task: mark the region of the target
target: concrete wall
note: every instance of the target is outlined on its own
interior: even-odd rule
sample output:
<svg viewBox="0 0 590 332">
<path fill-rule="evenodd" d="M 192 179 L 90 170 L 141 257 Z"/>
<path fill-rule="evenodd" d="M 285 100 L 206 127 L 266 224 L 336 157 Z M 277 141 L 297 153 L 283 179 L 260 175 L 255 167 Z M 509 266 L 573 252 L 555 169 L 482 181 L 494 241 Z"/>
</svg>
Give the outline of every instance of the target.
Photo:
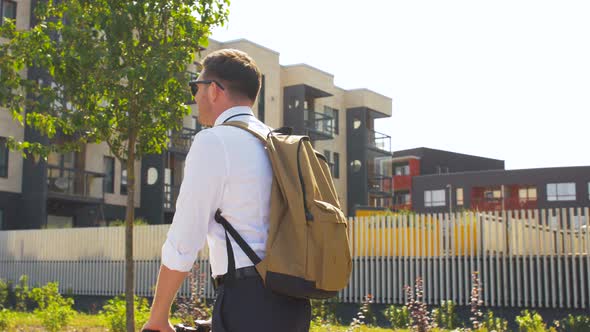
<svg viewBox="0 0 590 332">
<path fill-rule="evenodd" d="M 282 66 L 282 86 L 284 87 L 303 84 L 313 87 L 326 92 L 331 93 L 336 89 L 333 82 L 333 75 L 308 65 L 304 64 L 298 64 L 294 65 Z"/>
<path fill-rule="evenodd" d="M 391 117 L 392 113 L 392 99 L 367 89 L 355 89 L 346 91 L 344 100 L 346 108 L 366 107 L 372 110 L 380 113 L 387 117 Z"/>
<path fill-rule="evenodd" d="M 18 152 L 11 151 L 9 154 L 9 166 L 7 178 L 0 178 L 0 192 L 22 193 L 22 176 L 23 160 L 22 155 Z M 18 140 L 24 139 L 24 128 L 14 121 L 11 114 L 5 109 L 0 108 L 0 137 L 14 137 Z M 17 9 L 16 26 L 17 30 L 25 30 L 29 29 L 31 12 L 31 0 L 17 0 Z M 0 38 L 0 43 L 5 43 L 6 39 Z M 27 74 L 24 70 L 22 73 L 23 77 Z"/>
<path fill-rule="evenodd" d="M 9 153 L 8 174 L 7 178 L 0 177 L 0 192 L 22 193 L 22 182 L 23 158 L 20 152 L 10 151 Z M 5 109 L 0 109 L 0 137 L 14 137 L 18 140 L 22 140 L 24 137 L 24 128 L 12 119 L 12 115 Z"/>
<path fill-rule="evenodd" d="M 114 156 L 110 153 L 106 143 L 102 143 L 100 144 L 89 144 L 86 149 L 86 170 L 101 173 L 105 171 L 104 166 L 104 156 Z M 115 157 L 115 164 L 114 193 L 105 193 L 105 203 L 107 204 L 121 206 L 126 206 L 127 195 L 120 195 L 121 175 L 121 164 Z M 135 207 L 139 207 L 140 205 L 141 171 L 141 163 L 136 160 L 135 167 L 136 188 L 135 197 Z"/>
</svg>

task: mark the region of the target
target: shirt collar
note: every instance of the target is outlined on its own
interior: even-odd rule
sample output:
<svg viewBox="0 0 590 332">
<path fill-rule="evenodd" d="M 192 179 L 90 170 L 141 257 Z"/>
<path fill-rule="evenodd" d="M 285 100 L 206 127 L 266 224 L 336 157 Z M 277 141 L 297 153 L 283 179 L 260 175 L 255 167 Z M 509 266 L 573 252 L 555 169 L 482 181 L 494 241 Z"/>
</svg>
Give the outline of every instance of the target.
<svg viewBox="0 0 590 332">
<path fill-rule="evenodd" d="M 241 114 L 247 114 L 254 115 L 253 112 L 250 107 L 246 106 L 236 106 L 228 109 L 221 114 L 219 115 L 214 124 L 214 126 L 216 126 L 220 125 L 230 117 L 234 115 Z"/>
</svg>

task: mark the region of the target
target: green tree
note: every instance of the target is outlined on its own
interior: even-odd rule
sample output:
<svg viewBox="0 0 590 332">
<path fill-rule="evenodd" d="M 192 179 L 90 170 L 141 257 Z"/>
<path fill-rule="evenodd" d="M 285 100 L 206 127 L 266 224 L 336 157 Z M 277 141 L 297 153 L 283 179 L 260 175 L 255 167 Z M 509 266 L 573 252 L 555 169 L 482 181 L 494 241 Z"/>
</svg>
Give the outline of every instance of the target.
<svg viewBox="0 0 590 332">
<path fill-rule="evenodd" d="M 8 40 L 0 46 L 0 106 L 9 110 L 16 121 L 37 131 L 44 138 L 36 141 L 20 141 L 10 137 L 8 147 L 21 151 L 25 157 L 46 159 L 49 152 L 78 150 L 84 144 L 106 142 L 112 154 L 120 161 L 139 160 L 144 154 L 161 153 L 167 146 L 169 130 L 180 129 L 182 118 L 190 112 L 186 102 L 191 99 L 187 86 L 189 78 L 186 69 L 201 46 L 206 46 L 211 27 L 224 24 L 228 16 L 229 0 L 150 0 L 138 1 L 116 0 L 74 0 L 52 1 L 37 1 L 32 28 L 18 32 L 10 19 L 0 29 L 0 36 Z M 126 163 L 128 178 L 125 241 L 126 262 L 125 287 L 128 331 L 134 331 L 133 314 L 134 280 L 132 241 L 133 237 L 135 178 L 135 162 Z M 24 69 L 37 69 L 24 76 Z"/>
</svg>

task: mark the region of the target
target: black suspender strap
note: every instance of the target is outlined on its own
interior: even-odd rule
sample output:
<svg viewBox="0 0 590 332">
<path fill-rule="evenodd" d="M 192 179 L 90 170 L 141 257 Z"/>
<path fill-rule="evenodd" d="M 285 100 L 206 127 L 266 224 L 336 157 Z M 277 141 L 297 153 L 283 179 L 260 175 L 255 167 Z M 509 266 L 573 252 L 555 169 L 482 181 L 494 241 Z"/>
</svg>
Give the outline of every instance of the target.
<svg viewBox="0 0 590 332">
<path fill-rule="evenodd" d="M 219 208 L 215 214 L 215 220 L 224 227 L 226 240 L 226 249 L 228 257 L 228 270 L 226 275 L 225 282 L 233 282 L 235 279 L 236 270 L 234 253 L 228 236 L 228 232 L 253 263 L 254 265 L 258 264 L 261 260 L 259 257 L 233 227 L 221 214 L 221 210 Z M 229 117 L 223 122 L 224 124 L 235 117 L 242 116 L 254 116 L 249 113 L 241 113 Z"/>
<path fill-rule="evenodd" d="M 247 115 L 248 116 L 254 116 L 253 114 L 247 113 L 240 113 L 242 114 L 238 114 L 231 116 L 222 123 L 224 123 L 228 122 L 230 120 L 235 117 Z"/>
<path fill-rule="evenodd" d="M 232 237 L 252 262 L 255 265 L 261 262 L 261 260 L 257 254 L 254 251 L 239 234 L 233 227 L 221 214 L 221 210 L 218 209 L 216 212 L 215 217 L 216 222 L 222 225 L 224 228 Z M 228 247 L 228 255 L 230 254 L 229 251 L 232 247 Z M 233 255 L 233 251 L 231 254 Z M 230 259 L 230 257 L 227 258 Z"/>
</svg>

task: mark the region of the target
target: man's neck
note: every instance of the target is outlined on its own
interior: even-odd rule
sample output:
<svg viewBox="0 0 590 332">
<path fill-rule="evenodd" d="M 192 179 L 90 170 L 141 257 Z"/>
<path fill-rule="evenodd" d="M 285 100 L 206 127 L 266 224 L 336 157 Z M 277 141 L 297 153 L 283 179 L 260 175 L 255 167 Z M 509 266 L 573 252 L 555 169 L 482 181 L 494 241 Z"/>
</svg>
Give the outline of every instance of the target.
<svg viewBox="0 0 590 332">
<path fill-rule="evenodd" d="M 247 107 L 251 109 L 252 109 L 252 103 L 231 103 L 233 104 L 228 104 L 226 107 L 220 108 L 213 122 L 215 123 L 220 116 L 225 112 L 235 107 Z"/>
<path fill-rule="evenodd" d="M 213 126 L 218 125 L 228 117 L 233 115 L 237 115 L 238 113 L 245 114 L 253 114 L 251 105 L 235 105 L 228 108 L 222 112 L 218 114 L 214 121 L 214 122 Z"/>
</svg>

